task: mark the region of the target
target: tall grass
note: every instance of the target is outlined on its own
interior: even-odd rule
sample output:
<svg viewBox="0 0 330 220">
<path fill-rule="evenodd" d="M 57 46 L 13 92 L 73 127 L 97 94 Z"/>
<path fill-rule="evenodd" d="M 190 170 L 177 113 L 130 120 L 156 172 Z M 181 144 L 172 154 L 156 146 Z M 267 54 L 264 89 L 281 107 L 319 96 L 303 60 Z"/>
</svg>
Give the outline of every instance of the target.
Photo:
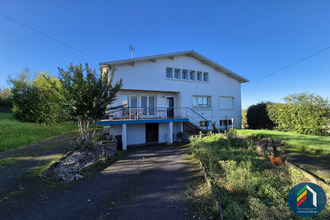
<svg viewBox="0 0 330 220">
<path fill-rule="evenodd" d="M 52 125 L 38 124 L 21 122 L 14 119 L 13 115 L 9 113 L 0 113 L 0 152 L 6 151 L 23 147 L 36 142 L 42 140 L 55 136 L 59 135 L 72 130 L 77 126 L 73 123 L 60 124 Z"/>
<path fill-rule="evenodd" d="M 203 162 L 216 190 L 217 197 L 223 206 L 225 219 L 285 219 L 296 218 L 296 216 L 290 211 L 286 202 L 286 198 L 290 189 L 294 186 L 299 183 L 302 176 L 297 170 L 290 169 L 285 166 L 274 166 L 270 163 L 269 159 L 258 155 L 256 151 L 252 149 L 252 142 L 248 140 L 242 141 L 234 138 L 226 139 L 219 134 L 212 134 L 206 137 L 198 136 L 191 138 L 192 151 L 195 156 Z M 330 214 L 324 211 L 323 216 Z"/>
<path fill-rule="evenodd" d="M 241 136 L 246 137 L 257 138 L 270 137 L 274 139 L 282 139 L 282 142 L 289 148 L 294 150 L 301 151 L 311 154 L 315 155 L 319 155 L 327 159 L 330 159 L 330 136 L 305 135 L 292 132 L 286 132 L 270 130 L 256 130 L 249 129 L 245 130 L 237 130 L 237 134 Z"/>
</svg>

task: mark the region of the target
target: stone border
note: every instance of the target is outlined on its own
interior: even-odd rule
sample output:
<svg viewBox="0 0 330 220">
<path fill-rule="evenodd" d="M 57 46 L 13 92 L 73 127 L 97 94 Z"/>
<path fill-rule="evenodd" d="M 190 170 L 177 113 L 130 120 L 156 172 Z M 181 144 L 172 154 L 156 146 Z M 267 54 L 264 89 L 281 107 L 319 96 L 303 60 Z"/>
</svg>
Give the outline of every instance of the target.
<svg viewBox="0 0 330 220">
<path fill-rule="evenodd" d="M 330 191 L 330 185 L 323 180 L 323 179 L 319 177 L 314 174 L 309 173 L 309 172 L 304 170 L 300 168 L 296 165 L 291 162 L 290 163 L 287 159 L 284 164 L 288 167 L 294 169 L 298 170 L 303 176 L 309 179 L 314 183 Z"/>
</svg>

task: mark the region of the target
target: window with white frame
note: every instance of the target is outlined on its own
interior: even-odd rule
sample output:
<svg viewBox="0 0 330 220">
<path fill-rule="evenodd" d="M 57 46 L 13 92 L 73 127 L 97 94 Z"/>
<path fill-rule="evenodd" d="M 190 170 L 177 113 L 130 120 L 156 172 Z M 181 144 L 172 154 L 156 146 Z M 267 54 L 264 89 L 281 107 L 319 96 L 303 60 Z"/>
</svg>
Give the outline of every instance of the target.
<svg viewBox="0 0 330 220">
<path fill-rule="evenodd" d="M 199 71 L 197 73 L 197 81 L 202 81 L 202 73 L 203 72 Z"/>
<path fill-rule="evenodd" d="M 222 110 L 232 110 L 234 107 L 234 97 L 220 96 L 219 99 L 219 109 Z"/>
<path fill-rule="evenodd" d="M 174 74 L 174 78 L 179 79 L 180 79 L 180 69 L 175 69 Z"/>
<path fill-rule="evenodd" d="M 208 82 L 209 81 L 208 76 L 208 72 L 204 72 L 203 79 L 204 82 Z"/>
<path fill-rule="evenodd" d="M 173 68 L 168 68 L 170 67 L 166 68 L 166 78 L 173 78 Z"/>
<path fill-rule="evenodd" d="M 190 73 L 190 80 L 195 80 L 195 71 L 191 70 Z"/>
<path fill-rule="evenodd" d="M 182 73 L 182 79 L 183 79 L 187 80 L 188 78 L 188 70 L 184 70 L 183 68 Z"/>
<path fill-rule="evenodd" d="M 196 107 L 210 107 L 210 96 L 193 96 L 193 106 Z"/>
</svg>

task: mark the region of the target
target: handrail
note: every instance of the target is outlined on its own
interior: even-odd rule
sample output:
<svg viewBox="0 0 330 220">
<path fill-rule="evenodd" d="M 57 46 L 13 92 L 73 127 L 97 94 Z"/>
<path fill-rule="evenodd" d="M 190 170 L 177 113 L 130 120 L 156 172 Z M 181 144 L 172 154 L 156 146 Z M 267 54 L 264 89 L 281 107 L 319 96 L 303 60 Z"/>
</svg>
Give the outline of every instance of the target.
<svg viewBox="0 0 330 220">
<path fill-rule="evenodd" d="M 203 119 L 208 122 L 208 121 L 205 117 L 201 115 L 191 108 L 189 107 L 184 107 L 189 109 L 190 109 L 190 110 Z"/>
<path fill-rule="evenodd" d="M 121 107 L 114 110 L 110 108 L 107 109 L 111 111 L 111 116 L 115 119 L 131 119 L 129 120 L 135 119 L 158 118 L 168 118 L 179 117 L 183 118 L 185 117 L 190 119 L 194 124 L 199 125 L 199 121 L 205 121 L 208 129 L 209 123 L 209 122 L 205 117 L 198 113 L 196 111 L 189 107 L 127 107 L 121 106 Z"/>
</svg>

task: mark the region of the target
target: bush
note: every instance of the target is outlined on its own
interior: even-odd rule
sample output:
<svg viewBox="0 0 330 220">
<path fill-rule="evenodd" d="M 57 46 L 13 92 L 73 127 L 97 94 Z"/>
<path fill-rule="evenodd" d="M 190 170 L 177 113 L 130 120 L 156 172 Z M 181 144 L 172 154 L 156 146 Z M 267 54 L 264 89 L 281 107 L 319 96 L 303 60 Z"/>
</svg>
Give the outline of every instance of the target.
<svg viewBox="0 0 330 220">
<path fill-rule="evenodd" d="M 276 125 L 278 129 L 285 131 L 292 131 L 297 132 L 303 134 L 314 134 L 319 135 L 323 133 L 326 133 L 329 128 L 330 122 L 330 104 L 328 100 L 321 97 L 317 95 L 305 93 L 295 94 L 285 97 L 286 104 L 278 103 L 267 103 L 267 112 L 270 118 Z"/>
<path fill-rule="evenodd" d="M 34 80 L 30 79 L 31 75 L 28 71 L 24 71 L 15 79 L 10 78 L 9 81 L 12 85 L 13 103 L 13 111 L 15 118 L 16 118 L 22 121 L 38 123 L 55 123 L 60 122 L 68 118 L 64 108 L 61 107 L 64 105 L 64 99 L 60 92 L 61 87 L 57 78 L 52 76 L 45 72 L 39 72 Z"/>
<path fill-rule="evenodd" d="M 254 105 L 250 106 L 247 110 L 247 116 L 246 114 L 247 119 L 247 123 L 249 128 L 252 129 L 271 129 L 275 126 L 273 122 L 269 117 L 267 111 L 267 104 L 269 103 L 261 103 Z"/>
</svg>

